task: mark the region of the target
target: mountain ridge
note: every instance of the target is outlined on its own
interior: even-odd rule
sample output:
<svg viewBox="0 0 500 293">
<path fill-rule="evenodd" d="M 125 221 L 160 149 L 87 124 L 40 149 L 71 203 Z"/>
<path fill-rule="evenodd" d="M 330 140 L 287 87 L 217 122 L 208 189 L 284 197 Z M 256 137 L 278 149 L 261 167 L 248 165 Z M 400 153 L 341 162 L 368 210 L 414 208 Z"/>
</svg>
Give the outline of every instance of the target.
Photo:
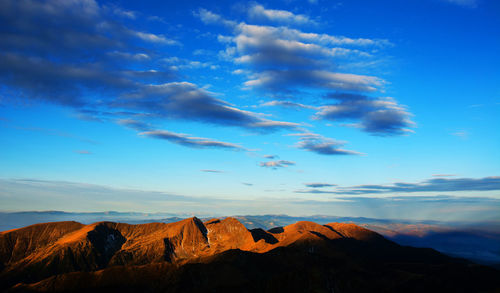
<svg viewBox="0 0 500 293">
<path fill-rule="evenodd" d="M 122 288 L 125 283 L 138 290 L 142 285 L 153 291 L 182 292 L 164 288 L 188 288 L 193 274 L 202 275 L 220 271 L 220 277 L 235 274 L 232 289 L 247 283 L 245 275 L 254 276 L 260 289 L 266 288 L 285 275 L 305 274 L 313 278 L 320 276 L 324 282 L 337 284 L 320 288 L 329 289 L 336 287 L 349 290 L 336 279 L 344 273 L 342 278 L 353 281 L 359 278 L 352 270 L 364 271 L 373 283 L 371 274 L 380 270 L 397 280 L 392 282 L 403 284 L 416 275 L 426 279 L 427 274 L 414 266 L 443 266 L 449 270 L 468 271 L 486 271 L 487 287 L 496 288 L 496 283 L 490 277 L 499 275 L 497 271 L 443 255 L 431 249 L 402 247 L 377 233 L 354 224 L 332 223 L 322 225 L 308 221 L 300 221 L 290 225 L 266 230 L 258 228 L 248 229 L 234 217 L 216 218 L 205 221 L 194 217 L 171 223 L 126 224 L 106 221 L 85 225 L 75 222 L 57 222 L 33 225 L 22 228 L 0 232 L 0 289 L 15 291 L 65 291 L 98 290 L 106 288 Z M 203 279 L 203 286 L 216 290 L 226 287 L 223 282 L 219 284 Z M 307 289 L 311 280 L 297 277 L 297 288 Z M 151 287 L 133 275 L 142 275 L 144 280 L 160 283 L 157 287 Z M 302 267 L 301 262 L 310 264 L 312 271 Z M 271 271 L 272 266 L 279 268 L 284 272 Z M 250 264 L 246 273 L 242 263 Z M 264 270 L 269 275 L 261 274 L 258 270 Z"/>
</svg>

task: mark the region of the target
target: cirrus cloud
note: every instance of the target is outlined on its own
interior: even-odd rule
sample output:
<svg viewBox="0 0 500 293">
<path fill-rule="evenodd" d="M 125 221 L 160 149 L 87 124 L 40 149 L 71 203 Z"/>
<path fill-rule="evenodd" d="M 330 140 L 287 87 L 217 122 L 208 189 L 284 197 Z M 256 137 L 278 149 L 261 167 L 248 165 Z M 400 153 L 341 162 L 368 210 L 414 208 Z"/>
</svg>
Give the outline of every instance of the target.
<svg viewBox="0 0 500 293">
<path fill-rule="evenodd" d="M 260 166 L 263 167 L 275 169 L 280 168 L 282 168 L 295 165 L 296 163 L 292 161 L 282 160 L 278 160 L 276 161 L 260 162 Z"/>
</svg>

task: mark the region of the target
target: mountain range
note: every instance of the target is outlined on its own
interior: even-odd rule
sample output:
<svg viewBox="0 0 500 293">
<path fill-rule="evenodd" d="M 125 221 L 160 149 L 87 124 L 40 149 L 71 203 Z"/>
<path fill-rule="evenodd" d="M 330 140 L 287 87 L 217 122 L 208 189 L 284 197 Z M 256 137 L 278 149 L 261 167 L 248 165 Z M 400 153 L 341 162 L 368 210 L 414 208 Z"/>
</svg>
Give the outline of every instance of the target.
<svg viewBox="0 0 500 293">
<path fill-rule="evenodd" d="M 285 226 L 266 230 L 261 228 L 248 229 L 236 218 L 211 219 L 204 221 L 194 217 L 171 223 L 158 223 L 130 224 L 111 222 L 99 222 L 87 225 L 71 221 L 46 223 L 0 232 L 0 289 L 9 292 L 364 292 L 426 292 L 430 291 L 453 292 L 493 292 L 500 289 L 500 272 L 493 268 L 450 257 L 428 248 L 417 248 L 398 245 L 375 232 L 354 224 L 330 223 L 323 225 L 308 221 L 301 221 Z"/>
<path fill-rule="evenodd" d="M 237 219 L 248 229 L 260 228 L 266 230 L 279 226 L 286 226 L 301 221 L 310 221 L 322 224 L 334 222 L 345 223 L 353 223 L 374 231 L 399 244 L 420 247 L 426 247 L 435 249 L 450 256 L 465 258 L 474 262 L 500 268 L 500 221 L 480 222 L 443 222 L 427 220 L 380 219 L 361 217 L 344 217 L 320 215 L 299 217 L 286 215 L 237 215 L 232 217 Z M 76 221 L 86 224 L 104 221 L 109 221 L 136 224 L 155 222 L 172 223 L 193 216 L 189 214 L 159 213 L 122 212 L 109 211 L 105 212 L 80 213 L 57 211 L 25 211 L 23 212 L 0 212 L 0 231 L 7 230 L 44 222 L 67 221 Z M 214 217 L 207 214 L 199 216 L 203 221 Z"/>
</svg>

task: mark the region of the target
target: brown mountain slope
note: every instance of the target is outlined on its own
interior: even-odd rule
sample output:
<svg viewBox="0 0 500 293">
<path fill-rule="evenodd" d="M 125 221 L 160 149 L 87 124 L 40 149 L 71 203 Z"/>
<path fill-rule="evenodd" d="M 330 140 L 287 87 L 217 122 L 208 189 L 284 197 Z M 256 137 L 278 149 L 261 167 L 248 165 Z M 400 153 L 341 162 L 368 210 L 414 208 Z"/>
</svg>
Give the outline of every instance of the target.
<svg viewBox="0 0 500 293">
<path fill-rule="evenodd" d="M 40 224 L 0 233 L 0 289 L 16 291 L 123 291 L 177 292 L 226 291 L 307 292 L 353 292 L 368 290 L 394 292 L 434 288 L 457 291 L 476 289 L 492 290 L 500 285 L 497 271 L 450 258 L 430 249 L 419 249 L 399 246 L 376 233 L 352 224 L 331 223 L 323 226 L 312 222 L 301 222 L 267 231 L 260 229 L 247 230 L 238 220 L 231 218 L 210 220 L 204 223 L 195 217 L 170 224 L 154 223 L 135 225 L 107 222 L 102 222 L 86 225 L 70 222 Z"/>
</svg>

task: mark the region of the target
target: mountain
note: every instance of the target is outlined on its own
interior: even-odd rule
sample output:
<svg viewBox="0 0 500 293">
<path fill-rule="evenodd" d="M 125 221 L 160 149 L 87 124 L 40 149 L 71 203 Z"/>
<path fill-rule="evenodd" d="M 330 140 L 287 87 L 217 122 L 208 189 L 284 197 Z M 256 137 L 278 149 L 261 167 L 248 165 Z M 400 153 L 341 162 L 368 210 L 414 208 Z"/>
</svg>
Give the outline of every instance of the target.
<svg viewBox="0 0 500 293">
<path fill-rule="evenodd" d="M 325 224 L 333 222 L 354 223 L 381 234 L 385 237 L 401 245 L 406 245 L 418 247 L 427 247 L 435 249 L 450 256 L 465 258 L 474 262 L 500 268 L 500 221 L 478 222 L 456 222 L 420 221 L 385 219 L 379 219 L 360 217 L 343 217 L 319 215 L 313 216 L 297 217 L 285 215 L 241 215 L 233 217 L 240 221 L 246 228 L 251 229 L 259 228 L 267 230 L 277 226 L 286 226 L 301 221 L 311 221 L 321 224 Z M 136 224 L 155 222 L 172 223 L 190 217 L 186 214 L 155 213 L 121 212 L 110 211 L 106 212 L 79 213 L 55 211 L 46 211 L 34 212 L 27 211 L 25 212 L 0 212 L 0 231 L 17 228 L 41 222 L 70 221 L 76 221 L 86 224 L 103 221 L 109 221 Z M 204 220 L 211 219 L 205 215 Z"/>
<path fill-rule="evenodd" d="M 500 271 L 446 256 L 432 249 L 405 247 L 388 240 L 379 234 L 354 224 L 334 223 L 323 225 L 312 222 L 302 221 L 283 227 L 278 227 L 267 230 L 259 228 L 249 230 L 235 218 L 213 219 L 203 222 L 195 217 L 172 223 L 151 223 L 135 225 L 111 222 L 102 222 L 86 225 L 71 221 L 38 224 L 18 229 L 0 232 L 0 289 L 9 292 L 233 292 L 409 292 L 425 291 L 460 292 L 493 292 L 500 289 Z"/>
</svg>

